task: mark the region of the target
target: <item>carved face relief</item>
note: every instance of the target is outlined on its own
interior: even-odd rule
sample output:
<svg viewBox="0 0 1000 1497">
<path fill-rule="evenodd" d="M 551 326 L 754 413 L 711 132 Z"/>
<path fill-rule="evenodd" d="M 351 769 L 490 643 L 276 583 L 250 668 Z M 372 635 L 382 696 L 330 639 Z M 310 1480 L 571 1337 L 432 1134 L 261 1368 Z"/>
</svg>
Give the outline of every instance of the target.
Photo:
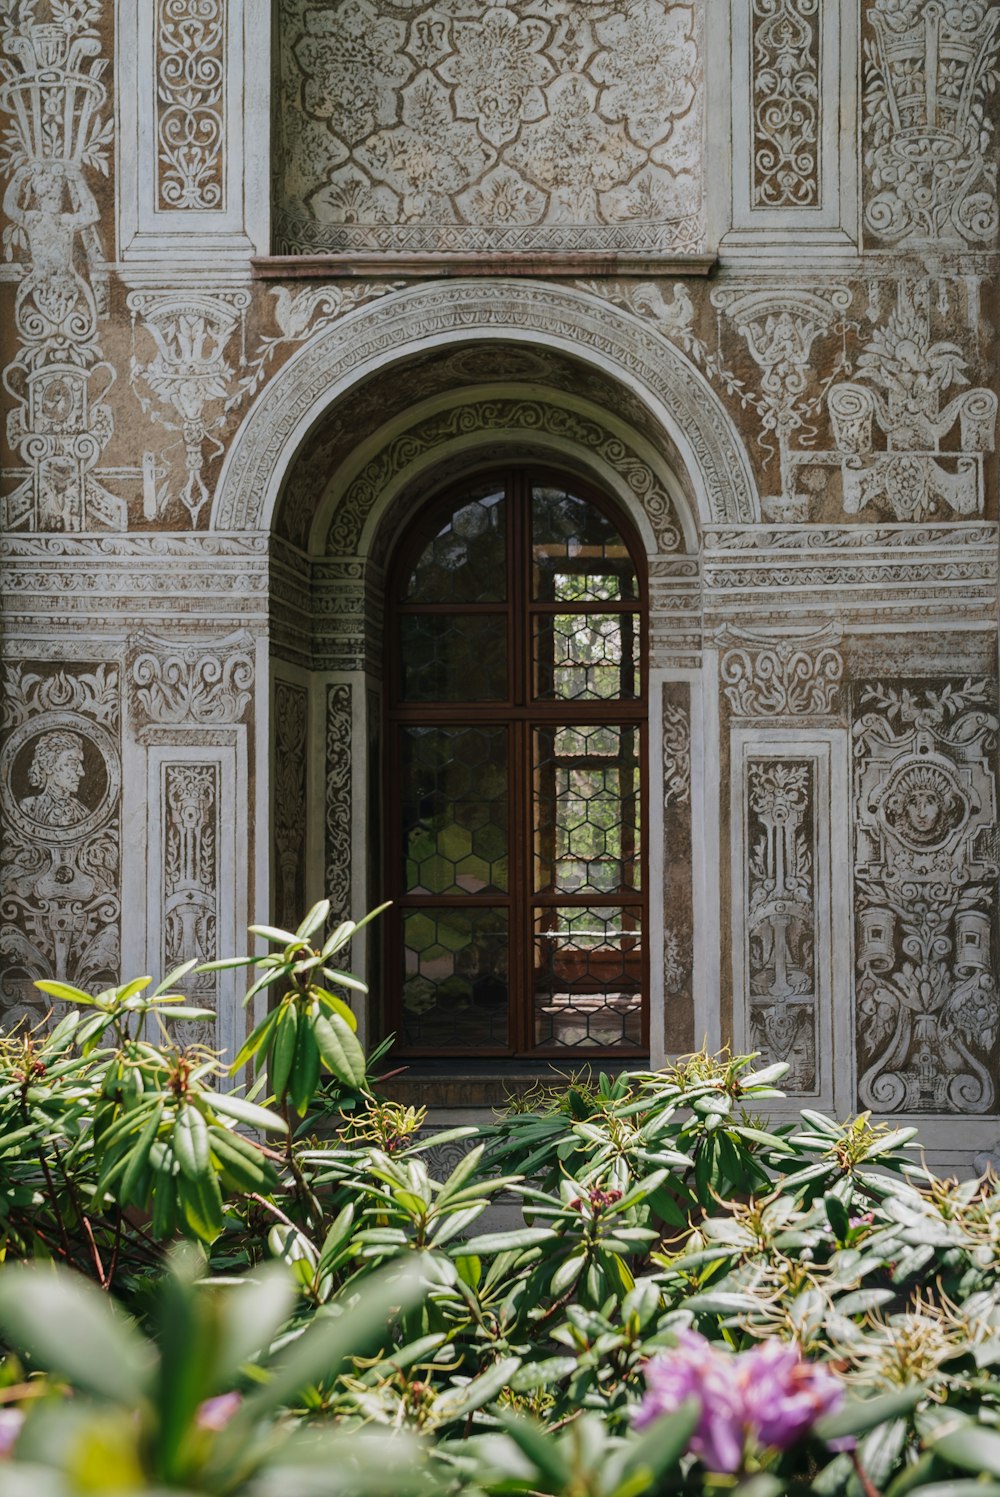
<svg viewBox="0 0 1000 1497">
<path fill-rule="evenodd" d="M 970 809 L 967 796 L 955 779 L 944 768 L 917 761 L 900 769 L 893 775 L 880 799 L 880 814 L 886 826 L 905 845 L 915 850 L 928 851 L 942 847 L 967 821 Z"/>
</svg>

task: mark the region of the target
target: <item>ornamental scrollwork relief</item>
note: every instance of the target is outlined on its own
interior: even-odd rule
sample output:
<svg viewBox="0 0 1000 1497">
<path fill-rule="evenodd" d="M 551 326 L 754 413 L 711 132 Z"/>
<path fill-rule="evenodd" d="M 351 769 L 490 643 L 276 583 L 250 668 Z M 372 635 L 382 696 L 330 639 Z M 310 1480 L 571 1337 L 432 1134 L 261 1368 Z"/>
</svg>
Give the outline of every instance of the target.
<svg viewBox="0 0 1000 1497">
<path fill-rule="evenodd" d="M 220 767 L 218 763 L 165 762 L 161 767 L 162 778 L 163 840 L 163 866 L 160 872 L 163 887 L 162 954 L 163 972 L 168 972 L 195 957 L 202 963 L 218 958 L 219 851 L 220 843 Z M 185 993 L 190 1002 L 206 1008 L 218 1007 L 218 973 L 195 971 L 185 979 Z M 179 1021 L 172 1031 L 178 1044 L 205 1044 L 213 1041 L 204 1021 Z"/>
<path fill-rule="evenodd" d="M 280 679 L 274 686 L 275 755 L 273 778 L 273 841 L 276 877 L 274 919 L 279 928 L 294 930 L 305 907 L 305 848 L 307 817 L 307 757 L 308 693 L 305 687 Z"/>
<path fill-rule="evenodd" d="M 133 723 L 141 729 L 150 725 L 194 725 L 210 727 L 242 722 L 251 703 L 256 676 L 252 636 L 238 632 L 217 640 L 173 641 L 143 634 L 132 637 L 128 642 L 127 659 L 129 699 Z"/>
<path fill-rule="evenodd" d="M 681 533 L 671 498 L 664 485 L 646 461 L 618 435 L 607 430 L 593 419 L 558 405 L 537 400 L 497 399 L 470 401 L 421 422 L 390 441 L 350 482 L 333 518 L 327 539 L 327 553 L 350 556 L 356 548 L 366 519 L 388 483 L 420 455 L 465 433 L 482 432 L 485 441 L 493 431 L 517 430 L 529 438 L 532 432 L 568 439 L 583 450 L 606 461 L 626 482 L 652 524 L 659 551 L 668 552 L 681 547 Z"/>
<path fill-rule="evenodd" d="M 278 253 L 385 251 L 699 250 L 703 242 L 700 7 L 691 0 L 642 0 L 624 10 L 606 0 L 595 0 L 582 11 L 568 0 L 516 0 L 504 5 L 357 0 L 324 9 L 296 0 L 284 0 L 280 9 L 280 152 L 283 172 L 275 226 Z"/>
<path fill-rule="evenodd" d="M 817 1090 L 817 989 L 814 957 L 817 943 L 815 896 L 816 850 L 815 763 L 810 760 L 749 759 L 746 765 L 744 787 L 747 849 L 745 929 L 750 1041 L 766 1061 L 784 1061 L 791 1067 L 784 1081 L 788 1092 L 810 1094 Z"/>
<path fill-rule="evenodd" d="M 751 0 L 751 119 L 752 203 L 758 209 L 813 207 L 821 201 L 819 154 L 820 120 L 820 29 L 819 0 Z"/>
<path fill-rule="evenodd" d="M 113 416 L 106 399 L 116 371 L 103 357 L 98 326 L 107 280 L 97 267 L 104 258 L 97 230 L 100 212 L 90 184 L 94 172 L 107 174 L 114 124 L 106 112 L 108 93 L 102 76 L 107 65 L 98 28 L 101 5 L 79 6 L 56 0 L 29 0 L 7 10 L 0 26 L 0 107 L 10 120 L 0 151 L 0 168 L 8 178 L 3 202 L 5 258 L 19 258 L 24 266 L 14 300 L 14 329 L 19 351 L 3 372 L 3 384 L 13 402 L 7 417 L 7 440 L 24 465 L 14 470 L 15 488 L 0 500 L 0 524 L 5 529 L 72 532 L 125 528 L 125 503 L 104 487 L 94 470 L 113 432 Z"/>
<path fill-rule="evenodd" d="M 667 1052 L 680 1053 L 697 1044 L 694 1016 L 693 963 L 694 944 L 693 837 L 691 779 L 691 687 L 686 681 L 663 682 L 661 693 L 661 741 L 663 800 L 664 929 L 663 933 L 662 976 L 664 992 L 664 1041 Z"/>
<path fill-rule="evenodd" d="M 325 833 L 324 854 L 325 892 L 331 903 L 330 921 L 334 923 L 350 918 L 352 861 L 352 769 L 353 711 L 351 686 L 345 683 L 336 683 L 327 687 L 325 749 Z"/>
<path fill-rule="evenodd" d="M 807 634 L 780 636 L 727 628 L 718 632 L 715 640 L 721 649 L 720 678 L 732 714 L 741 718 L 784 716 L 799 718 L 831 716 L 836 710 L 845 665 L 839 647 L 842 632 L 838 624 L 829 624 Z"/>
<path fill-rule="evenodd" d="M 664 805 L 676 804 L 685 805 L 690 804 L 691 784 L 691 738 L 690 715 L 685 705 L 671 701 L 665 692 L 663 703 L 662 734 Z"/>
<path fill-rule="evenodd" d="M 856 953 L 856 1009 L 860 1106 L 883 1112 L 985 1113 L 996 1109 L 1000 998 L 995 977 L 997 949 L 996 785 L 994 764 L 998 725 L 995 682 L 972 679 L 856 684 L 853 732 L 855 824 Z"/>
<path fill-rule="evenodd" d="M 1000 9 L 990 0 L 869 0 L 866 16 L 870 33 L 864 43 L 863 116 L 864 165 L 866 174 L 865 227 L 875 242 L 914 248 L 951 245 L 958 248 L 994 243 L 998 224 L 997 173 L 994 151 L 995 119 L 990 105 L 999 79 L 997 63 L 1000 52 Z"/>
<path fill-rule="evenodd" d="M 155 19 L 155 197 L 160 211 L 220 210 L 225 208 L 225 112 L 227 17 L 227 0 L 157 0 Z"/>
<path fill-rule="evenodd" d="M 32 981 L 44 977 L 98 989 L 120 979 L 120 811 L 121 765 L 118 667 L 98 664 L 57 667 L 48 662 L 9 663 L 4 673 L 0 747 L 0 1003 L 7 1026 L 23 1017 L 35 1024 L 43 1011 Z"/>
</svg>

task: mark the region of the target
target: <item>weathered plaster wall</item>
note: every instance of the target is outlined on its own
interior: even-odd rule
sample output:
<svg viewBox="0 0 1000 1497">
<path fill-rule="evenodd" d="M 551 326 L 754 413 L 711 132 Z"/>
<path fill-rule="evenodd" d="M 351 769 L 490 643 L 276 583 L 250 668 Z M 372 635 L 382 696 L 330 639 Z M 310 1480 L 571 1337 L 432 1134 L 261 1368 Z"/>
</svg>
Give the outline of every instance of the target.
<svg viewBox="0 0 1000 1497">
<path fill-rule="evenodd" d="M 86 985 L 236 948 L 248 916 L 292 912 L 325 884 L 344 910 L 377 897 L 371 764 L 378 758 L 380 573 L 400 507 L 479 450 L 544 454 L 601 478 L 633 512 L 650 552 L 654 732 L 652 862 L 663 889 L 652 932 L 656 1037 L 669 1050 L 729 1037 L 791 1061 L 795 1091 L 829 1105 L 934 1114 L 943 1149 L 988 1145 L 998 1130 L 996 730 L 997 86 L 1000 5 L 894 0 L 641 0 L 625 5 L 290 3 L 275 13 L 273 130 L 265 5 L 248 0 L 10 0 L 2 15 L 4 424 L 0 482 L 4 683 L 0 739 L 0 1000 L 11 1015 L 38 1011 L 31 979 L 54 973 Z M 506 254 L 505 276 L 428 280 L 373 255 L 434 252 Z M 270 251 L 364 255 L 365 274 L 345 278 L 334 265 L 250 267 Z M 234 985 L 204 980 L 226 1045 L 244 1022 Z M 683 257 L 719 250 L 712 275 L 684 274 Z M 522 255 L 561 256 L 514 278 Z"/>
</svg>

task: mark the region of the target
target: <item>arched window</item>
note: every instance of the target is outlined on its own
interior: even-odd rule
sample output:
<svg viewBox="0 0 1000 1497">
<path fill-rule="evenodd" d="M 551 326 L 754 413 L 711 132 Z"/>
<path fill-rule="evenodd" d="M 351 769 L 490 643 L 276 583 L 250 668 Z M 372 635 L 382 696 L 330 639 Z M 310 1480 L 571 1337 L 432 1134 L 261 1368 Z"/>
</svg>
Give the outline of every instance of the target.
<svg viewBox="0 0 1000 1497">
<path fill-rule="evenodd" d="M 645 950 L 646 884 L 641 815 L 646 736 L 645 583 L 638 544 L 609 501 L 583 484 L 545 471 L 518 468 L 453 487 L 417 515 L 400 543 L 389 580 L 386 765 L 387 893 L 391 900 L 386 976 L 388 1020 L 401 1050 L 413 1055 L 639 1055 L 648 1048 Z"/>
</svg>

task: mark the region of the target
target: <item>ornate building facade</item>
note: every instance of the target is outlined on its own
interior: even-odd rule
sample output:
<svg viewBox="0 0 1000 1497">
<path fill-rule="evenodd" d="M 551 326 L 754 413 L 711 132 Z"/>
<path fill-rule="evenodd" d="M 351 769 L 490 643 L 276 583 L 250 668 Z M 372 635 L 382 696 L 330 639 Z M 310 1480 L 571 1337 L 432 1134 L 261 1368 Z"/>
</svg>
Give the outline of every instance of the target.
<svg viewBox="0 0 1000 1497">
<path fill-rule="evenodd" d="M 85 987 L 241 950 L 249 920 L 293 921 L 325 891 L 342 919 L 397 889 L 391 746 L 400 541 L 435 497 L 493 472 L 556 474 L 565 494 L 594 493 L 634 551 L 642 593 L 642 816 L 631 817 L 642 884 L 641 1029 L 620 1033 L 655 1062 L 708 1041 L 787 1061 L 795 1104 L 929 1118 L 924 1136 L 941 1159 L 963 1164 L 1000 1137 L 997 759 L 997 135 L 1000 106 L 1000 4 L 990 0 L 273 0 L 76 0 L 5 0 L 0 27 L 4 439 L 0 496 L 3 682 L 0 724 L 0 1004 L 8 1021 L 42 1014 L 33 979 L 50 975 Z M 405 918 L 387 952 L 356 940 L 353 961 L 372 978 L 368 1035 L 435 1008 L 454 1033 L 508 981 L 488 937 L 421 947 Z M 613 938 L 565 922 L 548 1006 L 593 1004 L 610 953 L 639 950 L 638 925 L 620 911 Z M 562 910 L 606 911 L 588 857 L 622 884 L 622 848 L 594 812 L 586 852 L 564 824 Z M 247 1022 L 234 975 L 198 977 L 197 997 L 218 1012 L 214 1043 L 232 1050 Z M 577 740 L 611 721 L 589 686 L 577 738 L 552 771 L 579 813 L 581 775 L 598 773 Z M 481 1047 L 498 1078 L 532 1057 L 530 1019 Z M 448 848 L 425 787 L 417 796 L 421 834 Z M 454 884 L 487 907 L 486 884 L 472 872 Z M 431 908 L 445 886 L 404 885 Z M 587 617 L 619 619 L 606 591 Z M 537 763 L 517 793 L 541 795 Z"/>
</svg>

